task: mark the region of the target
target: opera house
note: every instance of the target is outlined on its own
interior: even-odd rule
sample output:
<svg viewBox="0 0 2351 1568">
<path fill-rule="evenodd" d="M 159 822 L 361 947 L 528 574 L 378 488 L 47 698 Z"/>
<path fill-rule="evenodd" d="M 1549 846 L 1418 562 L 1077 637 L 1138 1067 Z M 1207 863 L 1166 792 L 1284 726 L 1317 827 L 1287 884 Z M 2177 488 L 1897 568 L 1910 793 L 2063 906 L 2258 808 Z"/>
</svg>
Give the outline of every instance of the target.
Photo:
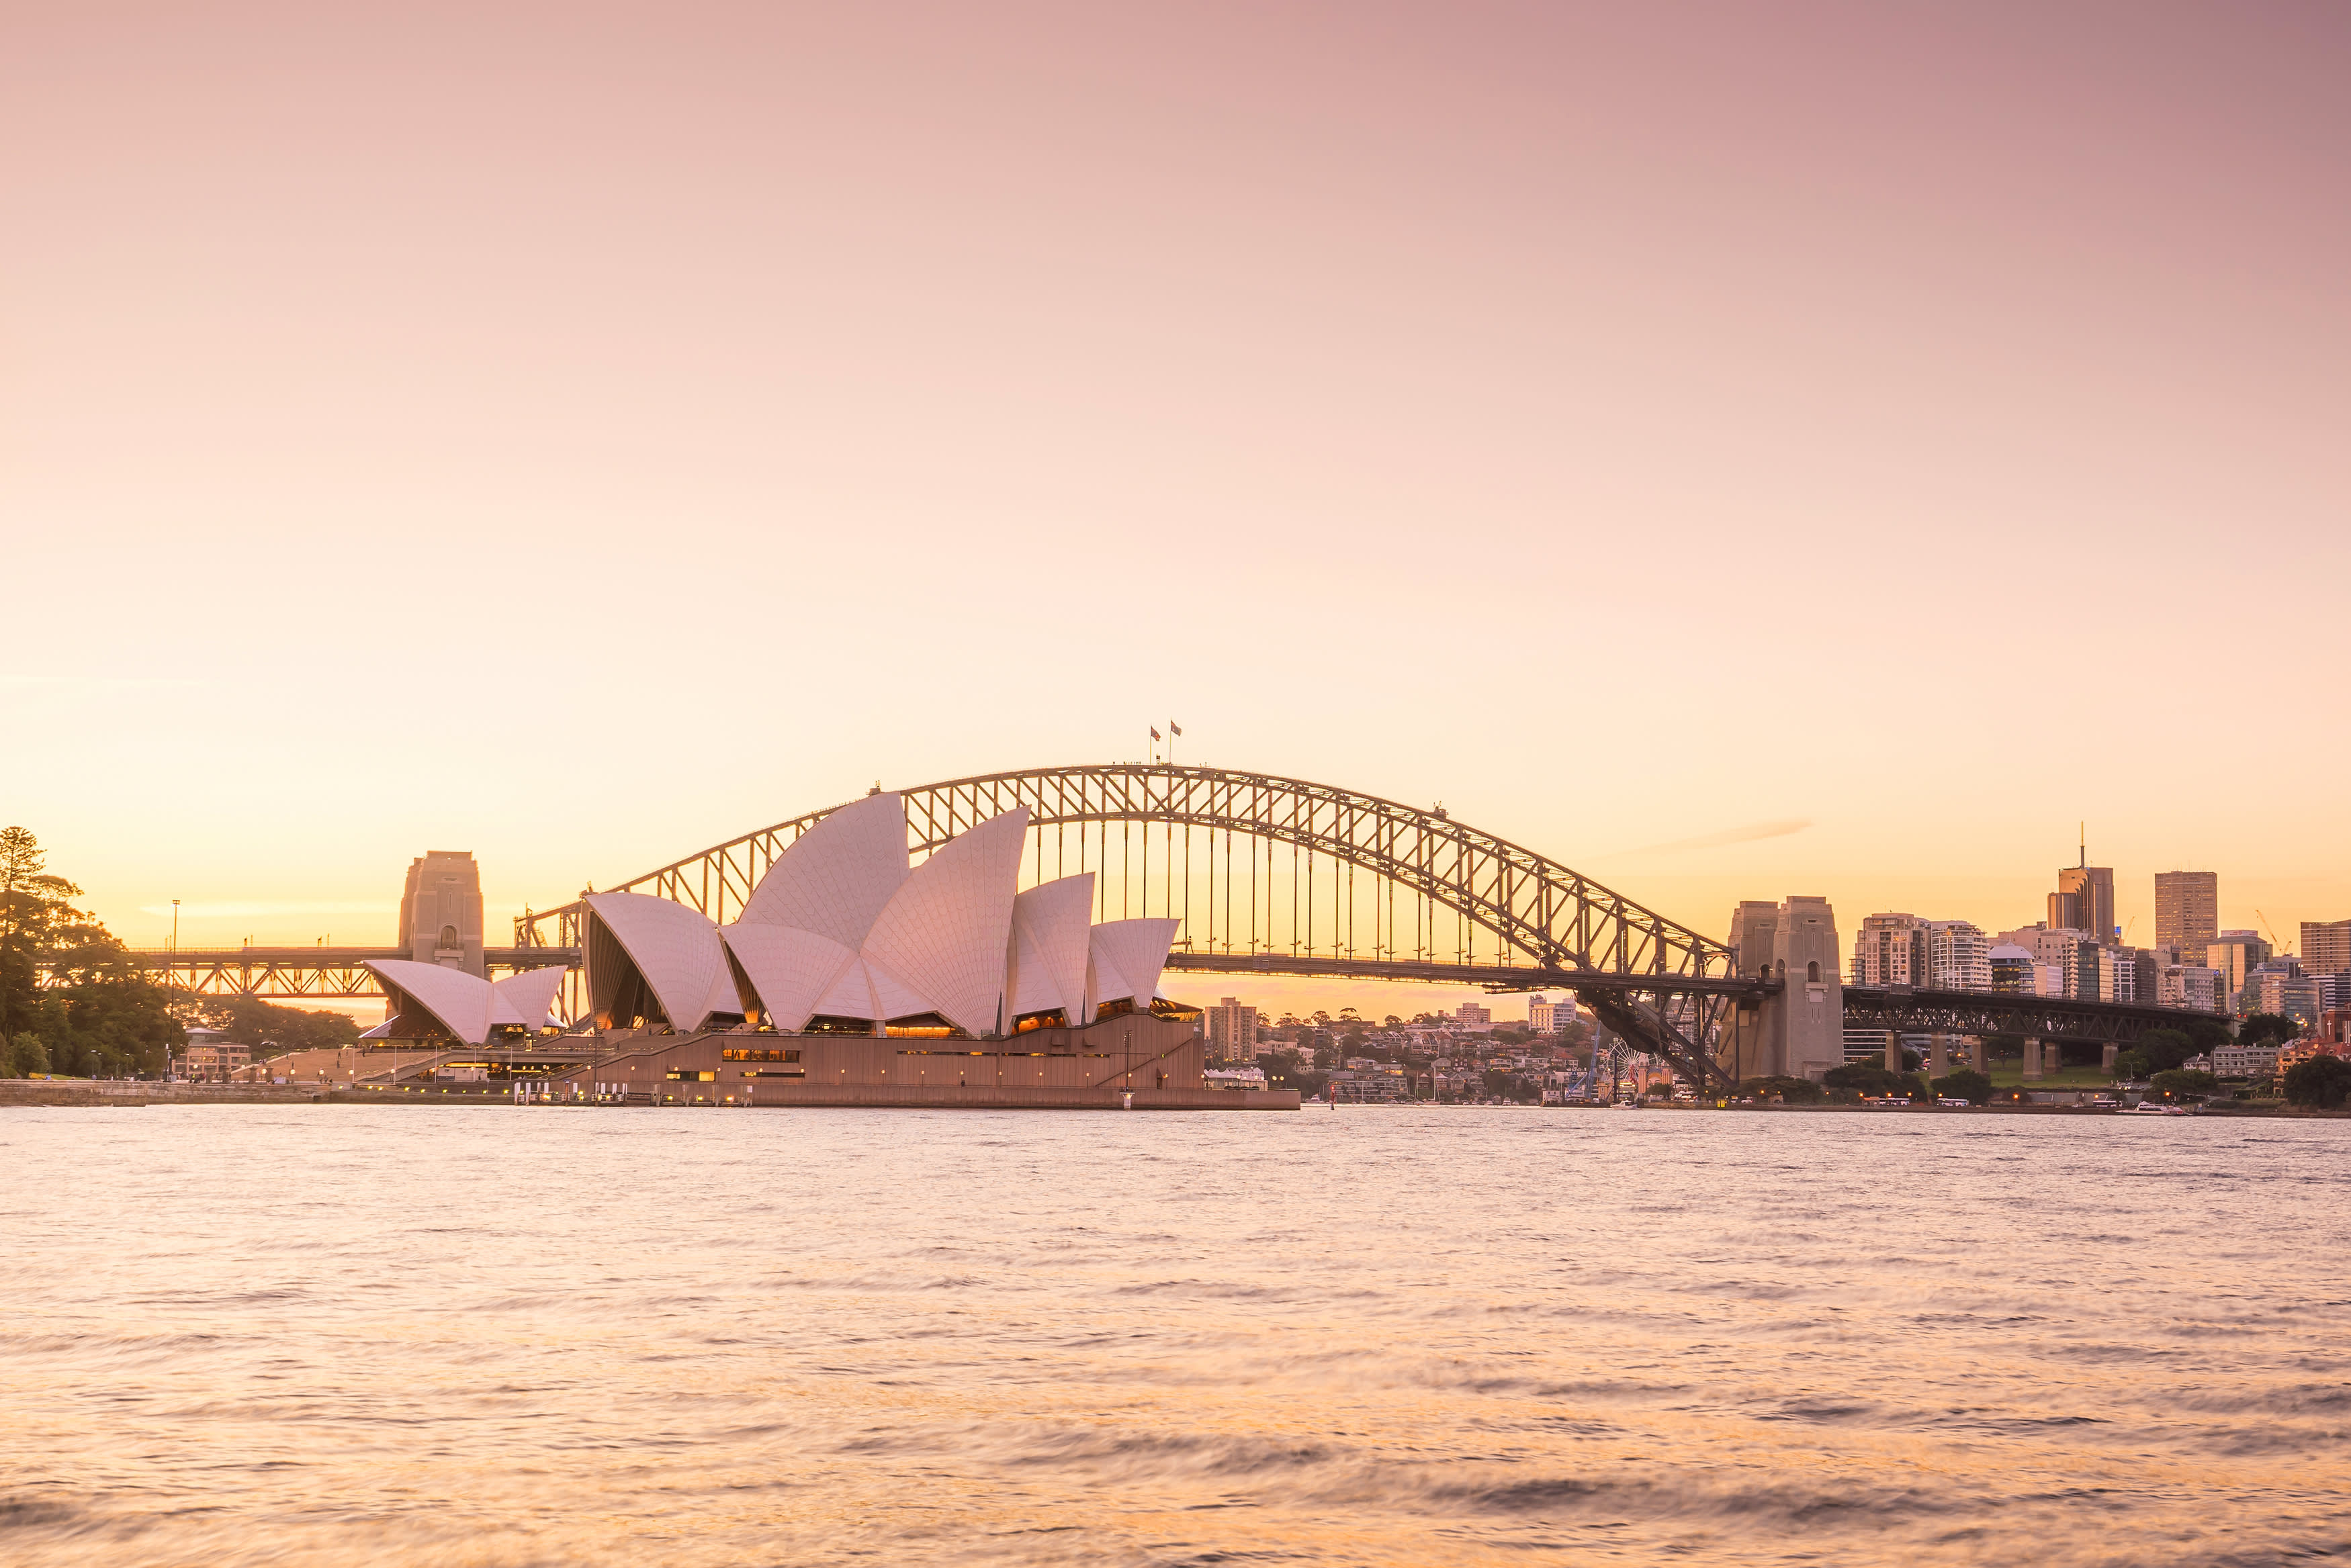
<svg viewBox="0 0 2351 1568">
<path fill-rule="evenodd" d="M 582 1059 L 549 1074 L 546 1087 L 555 1098 L 704 1105 L 1127 1105 L 1186 1108 L 1233 1106 L 1236 1092 L 1207 1089 L 1197 1010 L 1169 1002 L 1157 989 L 1177 922 L 1165 918 L 1094 922 L 1095 877 L 1090 871 L 1018 890 L 1029 813 L 1019 809 L 978 824 L 911 867 L 902 797 L 880 791 L 821 817 L 773 862 L 730 925 L 673 900 L 628 891 L 587 895 L 583 952 L 590 1021 L 563 1034 Z M 457 1050 L 519 1044 L 546 1030 L 565 971 L 530 970 L 494 981 L 432 963 L 381 960 L 370 964 L 392 994 L 391 1018 L 369 1037 Z M 1249 1100 L 1295 1106 L 1294 1091 L 1248 1095 Z"/>
</svg>

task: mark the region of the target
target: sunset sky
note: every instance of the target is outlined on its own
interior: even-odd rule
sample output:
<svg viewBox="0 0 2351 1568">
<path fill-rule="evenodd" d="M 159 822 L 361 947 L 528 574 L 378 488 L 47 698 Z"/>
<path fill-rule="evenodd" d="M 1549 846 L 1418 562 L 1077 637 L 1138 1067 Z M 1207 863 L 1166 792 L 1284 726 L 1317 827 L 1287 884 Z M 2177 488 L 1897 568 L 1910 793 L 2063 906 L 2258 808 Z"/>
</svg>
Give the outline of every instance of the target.
<svg viewBox="0 0 2351 1568">
<path fill-rule="evenodd" d="M 126 940 L 160 941 L 181 897 L 183 940 L 388 940 L 403 867 L 428 847 L 474 850 L 497 920 L 862 791 L 1027 765 L 1143 757 L 1148 722 L 1181 722 L 1184 760 L 1296 775 L 1452 810 L 1719 936 L 1737 898 L 1826 893 L 1846 930 L 1881 908 L 2007 927 L 2033 919 L 2082 821 L 2146 942 L 2158 869 L 2217 869 L 2225 925 L 2351 917 L 2351 9 L 2331 5 L 110 5 L 101 0 L 0 17 L 0 820 L 29 826 Z"/>
</svg>

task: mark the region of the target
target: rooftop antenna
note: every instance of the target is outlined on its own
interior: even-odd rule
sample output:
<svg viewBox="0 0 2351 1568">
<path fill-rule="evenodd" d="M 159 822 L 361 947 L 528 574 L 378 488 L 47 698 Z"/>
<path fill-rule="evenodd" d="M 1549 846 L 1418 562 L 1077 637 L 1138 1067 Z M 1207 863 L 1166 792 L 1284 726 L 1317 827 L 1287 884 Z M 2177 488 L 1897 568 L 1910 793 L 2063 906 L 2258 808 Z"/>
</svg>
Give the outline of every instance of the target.
<svg viewBox="0 0 2351 1568">
<path fill-rule="evenodd" d="M 2085 820 L 2079 824 L 2080 835 L 2080 857 L 2078 863 L 2079 868 L 2086 868 L 2086 825 Z"/>
</svg>

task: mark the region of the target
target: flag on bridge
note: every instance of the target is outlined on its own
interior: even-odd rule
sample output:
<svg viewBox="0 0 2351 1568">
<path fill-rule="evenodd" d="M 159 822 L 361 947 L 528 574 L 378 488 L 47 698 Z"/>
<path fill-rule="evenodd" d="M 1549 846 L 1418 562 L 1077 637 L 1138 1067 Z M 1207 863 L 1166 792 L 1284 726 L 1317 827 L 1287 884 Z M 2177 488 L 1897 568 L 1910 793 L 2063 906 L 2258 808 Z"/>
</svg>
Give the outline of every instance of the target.
<svg viewBox="0 0 2351 1568">
<path fill-rule="evenodd" d="M 1163 738 L 1155 726 L 1149 729 L 1151 740 L 1156 743 Z"/>
<path fill-rule="evenodd" d="M 1171 720 L 1170 728 L 1170 732 L 1173 736 L 1180 737 L 1182 733 L 1180 726 Z"/>
</svg>

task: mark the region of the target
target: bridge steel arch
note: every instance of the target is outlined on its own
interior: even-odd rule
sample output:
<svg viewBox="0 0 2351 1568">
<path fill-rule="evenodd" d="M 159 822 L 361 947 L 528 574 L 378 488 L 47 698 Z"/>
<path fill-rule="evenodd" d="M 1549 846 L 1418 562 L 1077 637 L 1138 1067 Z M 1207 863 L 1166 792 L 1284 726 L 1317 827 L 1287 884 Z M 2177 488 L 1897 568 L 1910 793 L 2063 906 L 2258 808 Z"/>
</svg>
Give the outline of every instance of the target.
<svg viewBox="0 0 2351 1568">
<path fill-rule="evenodd" d="M 1736 975 L 1730 950 L 1536 852 L 1447 815 L 1311 781 L 1216 768 L 1134 763 L 1045 767 L 950 780 L 904 790 L 911 853 L 920 857 L 979 823 L 1022 805 L 1032 815 L 1024 884 L 1081 870 L 1097 871 L 1098 919 L 1157 914 L 1180 922 L 1170 969 L 1454 981 L 1500 991 L 1573 990 L 1612 1031 L 1699 1082 L 1727 1077 L 1710 1048 L 1725 1006 L 1770 987 Z M 833 806 L 774 824 L 605 889 L 644 892 L 688 904 L 721 923 L 735 917 L 774 859 Z M 579 949 L 582 903 L 517 919 L 516 946 Z M 1444 957 L 1439 911 L 1451 913 L 1453 953 Z M 1395 907 L 1401 891 L 1412 923 L 1408 934 Z"/>
</svg>

